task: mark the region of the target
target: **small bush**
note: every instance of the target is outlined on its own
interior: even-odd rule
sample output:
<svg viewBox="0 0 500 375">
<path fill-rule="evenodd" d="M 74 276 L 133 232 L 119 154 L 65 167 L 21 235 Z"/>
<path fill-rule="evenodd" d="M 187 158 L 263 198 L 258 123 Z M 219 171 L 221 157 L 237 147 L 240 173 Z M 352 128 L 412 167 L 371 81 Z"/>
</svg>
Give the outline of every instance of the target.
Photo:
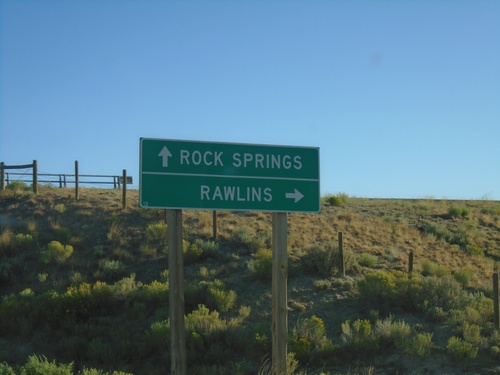
<svg viewBox="0 0 500 375">
<path fill-rule="evenodd" d="M 464 288 L 470 287 L 477 278 L 476 272 L 471 268 L 467 267 L 459 270 L 454 273 L 453 274 L 454 279 L 458 281 Z"/>
<path fill-rule="evenodd" d="M 428 222 L 423 227 L 424 234 L 425 233 L 433 236 L 437 239 L 440 240 L 449 241 L 452 237 L 451 233 L 444 227 L 439 224 Z"/>
<path fill-rule="evenodd" d="M 426 259 L 425 258 L 422 262 L 422 272 L 424 275 L 428 275 L 437 276 L 439 277 L 451 274 L 451 270 L 447 267 L 431 261 Z"/>
<path fill-rule="evenodd" d="M 147 242 L 152 243 L 162 244 L 166 244 L 168 235 L 167 232 L 167 224 L 163 222 L 156 222 L 158 223 L 148 224 L 146 228 L 146 238 Z"/>
<path fill-rule="evenodd" d="M 377 263 L 378 259 L 378 257 L 374 255 L 366 253 L 362 253 L 359 258 L 358 260 L 358 264 L 361 266 L 366 267 L 372 267 Z"/>
<path fill-rule="evenodd" d="M 405 350 L 408 354 L 412 355 L 416 355 L 420 357 L 424 358 L 430 355 L 432 347 L 432 341 L 433 333 L 418 333 L 408 341 Z"/>
<path fill-rule="evenodd" d="M 475 299 L 473 295 L 463 290 L 459 282 L 450 276 L 440 277 L 430 276 L 422 279 L 422 288 L 420 293 L 415 297 L 421 309 L 428 314 L 429 318 L 436 320 L 446 319 L 452 310 L 461 310 L 473 303 Z"/>
<path fill-rule="evenodd" d="M 478 345 L 482 343 L 483 339 L 481 336 L 481 328 L 479 325 L 475 324 L 471 324 L 467 322 L 464 322 L 463 329 L 463 336 L 465 341 L 474 344 Z"/>
<path fill-rule="evenodd" d="M 196 239 L 194 243 L 197 246 L 201 249 L 206 256 L 211 257 L 218 257 L 221 255 L 220 251 L 220 247 L 218 243 L 210 240 Z"/>
<path fill-rule="evenodd" d="M 16 373 L 13 368 L 6 363 L 4 362 L 5 363 L 0 363 L 0 375 L 16 375 Z"/>
<path fill-rule="evenodd" d="M 484 257 L 484 251 L 481 247 L 471 244 L 469 244 L 465 246 L 465 251 L 468 255 L 473 256 Z"/>
<path fill-rule="evenodd" d="M 122 276 L 124 273 L 125 267 L 123 263 L 119 260 L 109 260 L 107 259 L 102 261 L 99 263 L 104 274 L 105 275 L 111 278 Z"/>
<path fill-rule="evenodd" d="M 344 342 L 353 346 L 358 349 L 373 349 L 377 347 L 377 343 L 374 337 L 371 324 L 369 320 L 364 320 L 358 319 L 351 324 L 350 319 L 341 324 L 342 334 L 342 338 Z"/>
<path fill-rule="evenodd" d="M 343 206 L 345 202 L 343 201 L 341 197 L 337 196 L 331 196 L 327 198 L 327 202 L 332 206 L 338 207 Z"/>
<path fill-rule="evenodd" d="M 465 218 L 469 215 L 469 211 L 468 209 L 463 207 L 451 206 L 448 210 L 448 216 L 451 218 Z"/>
<path fill-rule="evenodd" d="M 270 246 L 271 240 L 268 232 L 259 234 L 252 229 L 248 227 L 236 227 L 231 236 L 231 240 L 237 243 L 246 247 L 252 253 L 263 247 Z"/>
<path fill-rule="evenodd" d="M 49 362 L 47 358 L 43 356 L 32 355 L 28 359 L 27 363 L 21 368 L 20 375 L 73 375 L 73 363 L 67 364 L 57 364 L 55 361 Z"/>
<path fill-rule="evenodd" d="M 301 263 L 302 270 L 305 274 L 318 275 L 329 277 L 333 275 L 337 270 L 339 266 L 340 256 L 337 248 L 330 243 L 323 246 L 313 246 L 305 250 L 305 254 L 301 258 Z"/>
<path fill-rule="evenodd" d="M 42 262 L 47 263 L 54 261 L 59 264 L 63 263 L 72 255 L 73 251 L 73 247 L 70 245 L 63 245 L 58 241 L 51 241 L 47 246 L 46 250 L 42 252 Z"/>
<path fill-rule="evenodd" d="M 296 323 L 292 331 L 290 342 L 290 350 L 295 353 L 297 358 L 300 360 L 305 360 L 310 357 L 313 352 L 327 351 L 330 352 L 333 350 L 333 345 L 326 335 L 326 329 L 323 320 L 314 315 L 311 318 L 299 319 Z"/>
<path fill-rule="evenodd" d="M 235 291 L 231 290 L 227 291 L 223 283 L 219 281 L 217 281 L 208 285 L 208 301 L 212 303 L 216 307 L 218 311 L 225 313 L 234 307 L 236 301 L 237 295 Z"/>
<path fill-rule="evenodd" d="M 61 214 L 65 212 L 66 210 L 66 208 L 64 204 L 62 203 L 60 203 L 53 206 L 54 211 L 55 211 Z"/>
<path fill-rule="evenodd" d="M 390 316 L 385 319 L 380 319 L 376 321 L 374 329 L 374 334 L 378 341 L 386 347 L 390 346 L 401 347 L 404 342 L 410 334 L 411 328 L 409 324 L 403 321 L 396 321 Z"/>
<path fill-rule="evenodd" d="M 272 253 L 271 249 L 259 249 L 256 253 L 252 255 L 252 259 L 247 263 L 248 268 L 256 279 L 270 281 L 272 276 Z"/>
<path fill-rule="evenodd" d="M 34 244 L 34 240 L 31 234 L 24 234 L 20 233 L 15 236 L 15 241 L 16 245 L 22 249 L 28 250 L 32 248 Z"/>
<path fill-rule="evenodd" d="M 478 348 L 472 344 L 465 341 L 457 337 L 453 336 L 448 341 L 447 347 L 448 351 L 456 360 L 460 360 L 471 359 L 476 357 L 478 353 Z"/>
<path fill-rule="evenodd" d="M 393 274 L 385 272 L 377 272 L 373 273 L 367 274 L 364 279 L 358 281 L 358 286 L 359 292 L 363 300 L 369 301 L 375 303 L 384 303 L 391 302 L 396 295 L 396 280 Z"/>
</svg>

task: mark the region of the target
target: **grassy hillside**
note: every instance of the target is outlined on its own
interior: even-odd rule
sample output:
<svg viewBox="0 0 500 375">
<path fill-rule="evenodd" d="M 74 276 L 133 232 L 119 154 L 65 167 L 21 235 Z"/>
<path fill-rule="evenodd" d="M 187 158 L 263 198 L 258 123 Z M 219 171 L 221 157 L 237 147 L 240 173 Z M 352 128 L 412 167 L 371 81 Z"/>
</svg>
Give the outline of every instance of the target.
<svg viewBox="0 0 500 375">
<path fill-rule="evenodd" d="M 293 374 L 500 374 L 500 336 L 494 329 L 492 278 L 500 252 L 500 201 L 392 200 L 353 198 L 342 195 L 323 198 L 321 214 L 289 214 L 289 369 Z M 168 274 L 165 211 L 138 209 L 137 191 L 128 191 L 128 208 L 122 211 L 121 192 L 101 189 L 81 189 L 79 202 L 74 200 L 72 189 L 42 188 L 37 196 L 19 186 L 0 193 L 0 374 L 38 373 L 77 374 L 169 374 Z M 212 211 L 184 211 L 185 290 L 188 367 L 190 374 L 268 374 L 271 345 L 271 214 L 258 212 L 218 212 L 217 240 L 212 240 Z M 343 232 L 347 276 L 339 275 L 338 233 Z M 414 273 L 407 274 L 409 251 L 414 253 Z"/>
</svg>

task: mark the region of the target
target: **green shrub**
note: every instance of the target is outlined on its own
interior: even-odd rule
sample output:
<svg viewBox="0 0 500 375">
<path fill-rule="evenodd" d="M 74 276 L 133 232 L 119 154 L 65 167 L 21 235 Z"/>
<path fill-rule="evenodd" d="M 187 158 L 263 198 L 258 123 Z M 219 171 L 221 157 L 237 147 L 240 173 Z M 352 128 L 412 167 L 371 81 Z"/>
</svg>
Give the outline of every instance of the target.
<svg viewBox="0 0 500 375">
<path fill-rule="evenodd" d="M 366 275 L 364 279 L 358 281 L 357 285 L 362 299 L 374 303 L 383 303 L 392 302 L 396 294 L 396 279 L 392 273 L 382 272 L 374 272 Z"/>
<path fill-rule="evenodd" d="M 440 240 L 449 241 L 452 237 L 451 233 L 448 230 L 448 229 L 439 224 L 431 222 L 427 222 L 429 223 L 424 224 L 423 229 L 424 233 L 434 236 L 436 239 Z"/>
<path fill-rule="evenodd" d="M 268 232 L 257 233 L 252 229 L 248 227 L 238 227 L 234 229 L 231 235 L 231 240 L 237 243 L 237 244 L 245 246 L 252 253 L 256 251 L 261 248 L 269 247 L 271 243 L 271 239 Z"/>
<path fill-rule="evenodd" d="M 433 333 L 418 333 L 408 341 L 405 350 L 408 354 L 412 355 L 416 355 L 423 358 L 427 357 L 430 355 L 432 347 L 432 341 Z"/>
<path fill-rule="evenodd" d="M 294 351 L 299 359 L 303 358 L 308 355 L 310 350 L 314 350 L 318 351 L 333 348 L 331 341 L 327 338 L 325 325 L 322 319 L 314 315 L 310 318 L 298 319 L 292 330 L 290 345 L 291 345 L 291 350 Z"/>
<path fill-rule="evenodd" d="M 358 349 L 373 349 L 377 347 L 377 343 L 374 337 L 371 324 L 369 320 L 365 320 L 357 319 L 351 324 L 350 319 L 341 324 L 342 334 L 342 338 L 345 343 L 353 346 Z"/>
<path fill-rule="evenodd" d="M 15 236 L 15 241 L 16 245 L 22 249 L 27 250 L 33 248 L 34 242 L 34 240 L 31 234 L 24 234 L 20 233 Z"/>
<path fill-rule="evenodd" d="M 57 364 L 55 361 L 49 362 L 47 358 L 43 356 L 32 355 L 28 359 L 27 363 L 21 368 L 20 375 L 73 375 L 73 363 L 67 364 Z"/>
<path fill-rule="evenodd" d="M 452 218 L 459 217 L 461 217 L 461 212 L 462 212 L 461 208 L 454 206 L 452 206 L 448 208 L 448 216 Z"/>
<path fill-rule="evenodd" d="M 111 289 L 114 297 L 118 299 L 125 299 L 137 292 L 142 287 L 142 283 L 134 281 L 136 276 L 133 272 L 130 277 L 126 277 L 118 281 L 111 286 Z"/>
<path fill-rule="evenodd" d="M 449 312 L 453 310 L 461 310 L 473 303 L 475 299 L 474 295 L 470 294 L 463 290 L 459 282 L 451 276 L 438 277 L 434 276 L 429 276 L 422 279 L 422 288 L 419 294 L 415 296 L 418 305 L 422 311 L 426 312 L 431 319 L 438 320 L 445 319 L 449 316 Z"/>
<path fill-rule="evenodd" d="M 463 337 L 465 341 L 470 343 L 472 344 L 476 344 L 478 345 L 482 343 L 483 339 L 481 336 L 481 328 L 479 325 L 475 324 L 471 324 L 467 322 L 464 322 L 463 327 Z"/>
<path fill-rule="evenodd" d="M 466 288 L 471 286 L 473 282 L 477 280 L 477 276 L 475 270 L 469 267 L 465 267 L 453 273 L 453 278 L 459 282 L 462 286 Z"/>
<path fill-rule="evenodd" d="M 125 267 L 123 263 L 119 260 L 112 260 L 106 259 L 100 262 L 100 266 L 105 276 L 112 278 L 115 278 L 123 275 L 125 270 Z"/>
<path fill-rule="evenodd" d="M 0 234 L 0 255 L 10 255 L 16 250 L 16 246 L 14 246 L 15 242 L 14 240 L 15 238 L 13 231 L 9 228 L 7 226 Z"/>
<path fill-rule="evenodd" d="M 214 305 L 218 311 L 222 312 L 226 312 L 233 308 L 235 304 L 237 296 L 236 292 L 232 290 L 227 291 L 223 283 L 217 280 L 208 286 L 208 301 Z"/>
<path fill-rule="evenodd" d="M 58 241 L 51 241 L 47 246 L 46 250 L 42 252 L 41 256 L 44 263 L 49 263 L 53 261 L 59 264 L 63 263 L 72 255 L 73 251 L 73 247 L 70 245 L 63 245 Z"/>
<path fill-rule="evenodd" d="M 194 243 L 195 245 L 201 249 L 206 256 L 211 257 L 217 257 L 221 256 L 219 243 L 210 240 L 196 239 Z"/>
<path fill-rule="evenodd" d="M 451 274 L 451 270 L 447 267 L 431 261 L 426 259 L 424 259 L 421 264 L 422 264 L 422 272 L 424 275 L 428 275 L 439 276 L 439 277 Z"/>
<path fill-rule="evenodd" d="M 460 360 L 471 359 L 476 357 L 478 353 L 478 348 L 472 344 L 465 341 L 457 337 L 453 336 L 448 341 L 447 348 L 449 353 L 453 356 L 455 360 Z"/>
<path fill-rule="evenodd" d="M 66 208 L 64 204 L 62 203 L 60 203 L 53 206 L 54 211 L 55 211 L 61 214 L 65 212 L 66 210 Z"/>
<path fill-rule="evenodd" d="M 6 363 L 4 362 L 5 363 L 0 363 L 0 375 L 16 375 L 16 373 L 13 368 Z"/>
<path fill-rule="evenodd" d="M 484 251 L 481 247 L 471 244 L 467 244 L 465 247 L 465 251 L 468 255 L 473 256 L 485 257 L 484 256 Z"/>
<path fill-rule="evenodd" d="M 305 254 L 301 258 L 301 263 L 302 270 L 305 274 L 316 275 L 314 276 L 320 275 L 326 277 L 330 277 L 337 271 L 339 266 L 340 256 L 337 248 L 336 248 L 331 244 L 329 243 L 324 246 L 313 246 L 305 250 Z"/>
<path fill-rule="evenodd" d="M 167 228 L 167 224 L 164 222 L 156 222 L 158 223 L 148 224 L 146 228 L 146 238 L 147 242 L 152 243 L 162 244 L 166 244 L 168 235 Z"/>
<path fill-rule="evenodd" d="M 202 257 L 203 253 L 203 249 L 195 243 L 191 243 L 187 242 L 189 241 L 183 240 L 183 244 L 184 260 L 185 264 L 189 264 L 193 263 L 197 261 Z"/>
<path fill-rule="evenodd" d="M 252 255 L 252 259 L 247 263 L 248 268 L 251 272 L 254 278 L 267 281 L 271 280 L 272 274 L 272 253 L 271 249 L 266 249 L 262 248 Z"/>
<path fill-rule="evenodd" d="M 374 329 L 374 335 L 379 342 L 385 347 L 401 347 L 410 334 L 411 328 L 409 324 L 403 321 L 394 321 L 393 317 L 391 315 L 385 319 L 378 319 L 375 324 Z"/>
<path fill-rule="evenodd" d="M 345 202 L 344 202 L 342 198 L 338 196 L 331 196 L 327 198 L 327 202 L 332 206 L 334 206 L 338 207 L 343 206 Z"/>
<path fill-rule="evenodd" d="M 156 302 L 160 304 L 161 303 L 168 303 L 169 285 L 168 281 L 162 282 L 155 280 L 149 284 L 145 284 L 142 289 L 142 296 L 148 301 Z"/>
<path fill-rule="evenodd" d="M 362 253 L 359 258 L 358 261 L 359 265 L 365 267 L 372 267 L 377 263 L 378 259 L 378 257 L 374 255 L 366 253 Z"/>
</svg>

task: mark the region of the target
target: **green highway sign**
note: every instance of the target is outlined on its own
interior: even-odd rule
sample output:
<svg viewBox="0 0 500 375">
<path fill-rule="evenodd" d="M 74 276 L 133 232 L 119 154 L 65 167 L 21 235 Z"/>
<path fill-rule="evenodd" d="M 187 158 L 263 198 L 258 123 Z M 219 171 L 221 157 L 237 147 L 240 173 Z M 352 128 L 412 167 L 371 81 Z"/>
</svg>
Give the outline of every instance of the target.
<svg viewBox="0 0 500 375">
<path fill-rule="evenodd" d="M 161 139 L 140 138 L 140 174 L 139 191 L 140 207 L 147 208 L 195 209 L 287 212 L 320 212 L 319 165 L 319 148 L 313 147 L 279 146 Z"/>
</svg>

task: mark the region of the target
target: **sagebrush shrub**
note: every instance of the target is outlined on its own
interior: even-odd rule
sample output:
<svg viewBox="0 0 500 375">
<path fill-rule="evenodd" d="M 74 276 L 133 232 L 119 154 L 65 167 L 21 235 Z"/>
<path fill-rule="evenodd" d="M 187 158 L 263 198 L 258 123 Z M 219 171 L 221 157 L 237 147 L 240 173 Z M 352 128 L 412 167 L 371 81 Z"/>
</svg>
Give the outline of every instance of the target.
<svg viewBox="0 0 500 375">
<path fill-rule="evenodd" d="M 429 276 L 422 279 L 422 287 L 421 292 L 416 297 L 418 306 L 432 318 L 438 319 L 445 318 L 451 310 L 462 310 L 474 302 L 474 296 L 468 292 L 464 291 L 460 283 L 451 276 L 438 277 L 434 276 Z"/>
<path fill-rule="evenodd" d="M 341 325 L 342 333 L 342 337 L 343 341 L 347 344 L 353 345 L 356 349 L 374 349 L 377 345 L 373 332 L 371 323 L 369 320 L 365 320 L 357 319 L 351 324 L 350 320 L 345 321 Z"/>
<path fill-rule="evenodd" d="M 318 274 L 325 277 L 330 277 L 336 272 L 339 266 L 340 256 L 337 248 L 328 243 L 326 246 L 313 246 L 305 250 L 305 254 L 301 258 L 301 262 L 302 270 L 305 274 L 318 275 Z"/>
<path fill-rule="evenodd" d="M 73 375 L 73 363 L 67 364 L 58 364 L 54 361 L 50 362 L 46 357 L 33 355 L 28 358 L 27 363 L 21 368 L 20 375 Z"/>
<path fill-rule="evenodd" d="M 147 242 L 152 243 L 162 244 L 166 244 L 168 235 L 167 228 L 167 224 L 164 222 L 156 222 L 158 223 L 148 224 L 146 228 L 146 238 Z"/>
<path fill-rule="evenodd" d="M 261 233 L 257 233 L 251 228 L 242 226 L 235 228 L 231 235 L 231 240 L 235 242 L 240 245 L 244 246 L 253 253 L 259 249 L 270 245 L 271 241 L 269 233 L 265 232 Z"/>
<path fill-rule="evenodd" d="M 254 277 L 258 279 L 267 281 L 271 279 L 272 275 L 272 253 L 271 249 L 266 249 L 262 248 L 252 255 L 252 259 L 247 263 L 248 268 L 251 272 Z"/>
<path fill-rule="evenodd" d="M 478 348 L 472 344 L 461 339 L 453 335 L 448 341 L 447 348 L 449 352 L 456 360 L 460 360 L 471 359 L 476 357 L 478 353 Z"/>
<path fill-rule="evenodd" d="M 64 263 L 73 253 L 73 247 L 70 245 L 64 245 L 57 241 L 51 241 L 47 246 L 46 250 L 42 252 L 42 261 L 46 263 L 53 261 L 60 264 Z"/>
<path fill-rule="evenodd" d="M 290 350 L 296 354 L 297 359 L 301 360 L 305 360 L 311 357 L 314 353 L 325 352 L 331 353 L 333 350 L 333 345 L 329 339 L 327 338 L 325 325 L 322 319 L 314 315 L 311 318 L 299 319 L 293 328 L 290 340 Z"/>
<path fill-rule="evenodd" d="M 411 355 L 416 355 L 420 357 L 424 358 L 430 355 L 432 347 L 432 341 L 433 333 L 427 333 L 418 333 L 413 337 L 409 340 L 407 342 L 405 349 L 406 352 Z"/>
<path fill-rule="evenodd" d="M 368 301 L 375 303 L 385 303 L 393 301 L 396 295 L 396 281 L 394 274 L 385 272 L 374 272 L 366 275 L 364 279 L 361 280 L 357 283 L 359 291 L 362 297 Z"/>
<path fill-rule="evenodd" d="M 390 316 L 384 319 L 378 319 L 375 324 L 374 330 L 374 334 L 377 340 L 385 346 L 390 346 L 401 347 L 409 335 L 410 335 L 411 329 L 410 325 L 402 320 L 398 321 L 394 321 L 393 317 Z"/>
<path fill-rule="evenodd" d="M 359 258 L 358 261 L 359 265 L 365 267 L 372 267 L 377 263 L 378 259 L 378 257 L 372 254 L 364 253 L 362 253 Z"/>
<path fill-rule="evenodd" d="M 226 290 L 225 285 L 217 280 L 208 286 L 208 301 L 214 304 L 218 311 L 222 312 L 226 312 L 233 308 L 236 302 L 237 295 L 235 291 L 231 290 Z"/>
</svg>

